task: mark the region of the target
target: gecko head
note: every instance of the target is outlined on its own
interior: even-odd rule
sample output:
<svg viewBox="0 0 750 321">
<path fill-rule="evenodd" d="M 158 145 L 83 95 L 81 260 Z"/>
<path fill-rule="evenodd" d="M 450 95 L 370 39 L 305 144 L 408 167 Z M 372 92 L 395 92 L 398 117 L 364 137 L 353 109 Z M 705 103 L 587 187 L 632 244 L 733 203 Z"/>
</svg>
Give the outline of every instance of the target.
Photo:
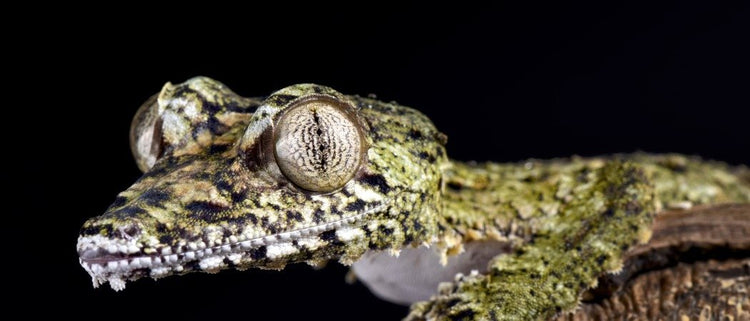
<svg viewBox="0 0 750 321">
<path fill-rule="evenodd" d="M 214 272 L 227 268 L 249 268 L 282 269 L 287 263 L 304 262 L 318 264 L 332 258 L 349 265 L 368 249 L 399 249 L 404 246 L 428 241 L 436 235 L 441 171 L 446 159 L 444 147 L 445 139 L 424 115 L 410 108 L 366 98 L 343 95 L 327 87 L 311 84 L 294 85 L 277 91 L 262 101 L 239 97 L 219 82 L 198 76 L 180 85 L 166 84 L 160 93 L 147 101 L 136 114 L 131 130 L 131 145 L 136 161 L 145 174 L 133 185 L 120 193 L 106 213 L 84 222 L 77 245 L 81 265 L 92 277 L 94 286 L 107 282 L 116 290 L 123 289 L 126 281 L 148 276 L 155 278 L 195 271 Z"/>
</svg>

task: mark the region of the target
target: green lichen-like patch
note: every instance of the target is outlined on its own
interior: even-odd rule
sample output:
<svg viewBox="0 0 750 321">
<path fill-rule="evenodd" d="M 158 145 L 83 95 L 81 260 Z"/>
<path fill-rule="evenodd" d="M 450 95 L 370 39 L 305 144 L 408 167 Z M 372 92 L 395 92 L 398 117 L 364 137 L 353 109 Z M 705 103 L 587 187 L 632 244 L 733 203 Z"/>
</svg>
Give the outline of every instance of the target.
<svg viewBox="0 0 750 321">
<path fill-rule="evenodd" d="M 501 256 L 490 262 L 490 272 L 485 275 L 473 275 L 460 277 L 455 284 L 443 287 L 440 294 L 430 302 L 414 304 L 409 320 L 431 319 L 444 320 L 457 319 L 480 320 L 488 319 L 509 320 L 532 320 L 550 316 L 555 312 L 568 310 L 576 306 L 581 291 L 593 285 L 600 274 L 618 269 L 622 252 L 634 244 L 648 240 L 649 226 L 655 212 L 653 188 L 642 169 L 635 164 L 612 162 L 591 173 L 587 181 L 575 185 L 574 191 L 563 203 L 556 214 L 539 221 L 534 237 L 512 255 Z M 579 171 L 570 174 L 583 174 Z"/>
<path fill-rule="evenodd" d="M 697 205 L 736 202 L 750 202 L 750 180 L 744 178 L 748 170 L 744 167 L 732 167 L 720 162 L 705 161 L 699 158 L 675 154 L 660 155 L 637 153 L 603 157 L 544 160 L 531 160 L 519 163 L 473 163 L 453 162 L 444 172 L 444 181 L 441 222 L 444 232 L 440 240 L 448 254 L 460 252 L 463 242 L 488 238 L 519 245 L 529 240 L 549 217 L 556 216 L 566 202 L 579 193 L 579 189 L 591 181 L 595 172 L 612 161 L 624 161 L 638 164 L 654 185 L 656 210 L 691 207 Z"/>
</svg>

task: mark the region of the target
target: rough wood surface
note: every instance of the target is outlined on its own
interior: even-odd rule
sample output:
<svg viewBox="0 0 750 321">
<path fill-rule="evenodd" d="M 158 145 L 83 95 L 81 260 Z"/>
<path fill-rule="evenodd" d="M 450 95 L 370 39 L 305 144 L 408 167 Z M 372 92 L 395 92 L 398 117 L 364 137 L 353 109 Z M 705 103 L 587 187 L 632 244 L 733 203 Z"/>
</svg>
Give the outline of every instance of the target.
<svg viewBox="0 0 750 321">
<path fill-rule="evenodd" d="M 750 205 L 730 205 L 699 207 L 683 211 L 672 211 L 661 213 L 655 221 L 653 237 L 649 243 L 637 247 L 628 252 L 622 272 L 601 278 L 599 286 L 586 293 L 581 307 L 572 313 L 559 316 L 554 320 L 584 321 L 590 320 L 750 320 Z"/>
</svg>

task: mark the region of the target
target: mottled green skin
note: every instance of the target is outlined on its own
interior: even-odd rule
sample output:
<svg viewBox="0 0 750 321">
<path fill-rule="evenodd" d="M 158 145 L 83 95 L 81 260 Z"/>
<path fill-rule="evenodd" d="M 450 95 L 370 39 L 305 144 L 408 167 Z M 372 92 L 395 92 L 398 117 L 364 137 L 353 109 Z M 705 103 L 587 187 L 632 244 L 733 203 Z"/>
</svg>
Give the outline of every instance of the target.
<svg viewBox="0 0 750 321">
<path fill-rule="evenodd" d="M 79 240 L 79 254 L 90 263 L 147 256 L 156 257 L 164 251 L 178 255 L 176 264 L 165 264 L 157 270 L 140 268 L 92 274 L 95 285 L 114 280 L 118 290 L 125 286 L 120 281 L 134 280 L 144 276 L 160 277 L 199 270 L 213 272 L 230 267 L 242 269 L 252 267 L 280 269 L 290 262 L 307 261 L 314 265 L 331 258 L 350 264 L 369 249 L 398 249 L 404 246 L 431 241 L 437 234 L 440 168 L 445 161 L 444 138 L 425 116 L 411 109 L 354 96 L 344 96 L 326 87 L 314 85 L 298 85 L 287 87 L 266 98 L 260 106 L 244 103 L 221 84 L 206 78 L 195 78 L 176 86 L 168 84 L 159 96 L 157 105 L 144 107 L 164 121 L 155 123 L 165 135 L 162 155 L 135 184 L 120 194 L 106 213 L 84 223 Z M 319 193 L 302 190 L 286 179 L 274 161 L 273 144 L 274 125 L 285 109 L 297 98 L 317 95 L 348 102 L 354 107 L 365 133 L 368 147 L 364 163 L 354 178 L 337 192 Z M 138 248 L 125 255 L 119 252 L 106 254 L 102 247 L 111 243 Z M 183 253 L 208 248 L 212 252 L 199 257 L 183 257 Z M 244 248 L 240 242 L 259 241 Z M 326 225 L 322 232 L 309 230 Z M 342 226 L 326 226 L 335 222 L 343 222 Z M 285 232 L 291 233 L 286 238 L 277 235 Z"/>
<path fill-rule="evenodd" d="M 509 242 L 515 253 L 492 259 L 487 273 L 457 277 L 456 282 L 442 286 L 436 298 L 413 305 L 409 319 L 503 319 L 534 320 L 576 307 L 581 292 L 594 284 L 598 275 L 619 269 L 621 254 L 634 244 L 648 240 L 652 217 L 663 208 L 709 203 L 750 201 L 748 170 L 676 155 L 639 154 L 587 159 L 576 158 L 508 164 L 469 164 L 448 160 L 444 148 L 445 138 L 424 115 L 408 107 L 355 96 L 346 96 L 318 85 L 296 85 L 280 90 L 262 101 L 239 97 L 218 82 L 205 78 L 194 78 L 179 86 L 166 85 L 155 101 L 146 105 L 136 118 L 136 136 L 154 124 L 164 146 L 140 149 L 160 152 L 152 167 L 143 152 L 134 153 L 145 175 L 118 197 L 104 215 L 88 220 L 82 228 L 78 247 L 83 266 L 92 276 L 95 286 L 108 281 L 117 290 L 124 288 L 124 281 L 198 271 L 214 272 L 226 268 L 282 268 L 288 263 L 306 261 L 314 265 L 332 258 L 349 265 L 368 250 L 388 250 L 396 254 L 402 247 L 429 244 L 445 257 L 461 252 L 466 242 L 488 239 Z M 362 168 L 341 190 L 330 193 L 314 193 L 298 188 L 281 173 L 273 157 L 273 129 L 284 110 L 298 98 L 317 94 L 352 105 L 369 146 Z M 96 268 L 92 266 L 118 260 L 129 267 Z M 133 258 L 146 258 L 156 265 L 132 265 Z"/>
<path fill-rule="evenodd" d="M 482 164 L 455 162 L 444 171 L 443 211 L 442 216 L 447 221 L 446 225 L 458 230 L 466 239 L 490 237 L 494 239 L 521 242 L 530 235 L 534 234 L 537 227 L 546 224 L 542 220 L 557 214 L 566 199 L 570 198 L 582 182 L 590 180 L 592 173 L 612 161 L 629 162 L 638 165 L 654 185 L 656 195 L 655 208 L 657 212 L 667 208 L 683 208 L 694 205 L 750 201 L 750 171 L 745 167 L 732 167 L 720 162 L 703 161 L 699 158 L 673 154 L 658 155 L 639 153 L 590 158 L 577 157 L 549 160 L 530 160 L 520 163 L 486 163 Z"/>
<path fill-rule="evenodd" d="M 447 187 L 444 191 L 441 238 L 448 253 L 459 253 L 464 242 L 487 239 L 510 243 L 512 248 L 519 249 L 512 255 L 501 255 L 489 263 L 487 274 L 458 277 L 454 284 L 445 284 L 431 301 L 413 304 L 408 320 L 434 319 L 439 320 L 467 319 L 528 320 L 543 319 L 561 311 L 569 311 L 578 305 L 580 291 L 596 285 L 597 276 L 620 269 L 622 253 L 638 242 L 646 242 L 650 234 L 651 217 L 665 208 L 681 208 L 704 204 L 750 202 L 750 172 L 744 167 L 731 167 L 719 162 L 710 162 L 680 155 L 629 154 L 598 158 L 579 158 L 540 161 L 535 160 L 514 164 L 469 164 L 456 162 L 443 173 Z"/>
</svg>

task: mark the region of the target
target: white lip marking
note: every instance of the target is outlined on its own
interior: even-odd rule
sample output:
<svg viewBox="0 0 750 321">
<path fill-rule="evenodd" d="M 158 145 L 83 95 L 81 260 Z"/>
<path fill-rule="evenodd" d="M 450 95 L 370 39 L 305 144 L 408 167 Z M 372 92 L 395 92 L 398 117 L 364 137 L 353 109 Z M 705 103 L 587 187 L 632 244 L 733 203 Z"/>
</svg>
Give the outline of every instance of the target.
<svg viewBox="0 0 750 321">
<path fill-rule="evenodd" d="M 80 264 L 90 274 L 94 287 L 109 281 L 111 287 L 117 291 L 124 289 L 127 280 L 137 278 L 131 274 L 134 269 L 148 269 L 151 277 L 157 278 L 169 275 L 173 270 L 177 272 L 183 271 L 183 262 L 201 259 L 200 266 L 209 269 L 221 268 L 225 257 L 233 262 L 242 260 L 243 255 L 246 250 L 267 245 L 266 256 L 273 259 L 296 253 L 298 249 L 291 243 L 292 239 L 300 241 L 300 245 L 310 248 L 315 248 L 322 243 L 314 236 L 325 231 L 343 229 L 347 230 L 337 234 L 338 239 L 347 239 L 354 236 L 359 232 L 349 231 L 347 225 L 360 221 L 368 215 L 385 209 L 389 203 L 385 202 L 359 214 L 328 223 L 280 233 L 273 235 L 258 236 L 237 242 L 230 238 L 228 243 L 207 247 L 204 241 L 185 243 L 177 246 L 185 246 L 185 251 L 177 248 L 163 248 L 156 251 L 150 247 L 151 255 L 136 256 L 125 259 L 120 258 L 110 261 L 97 263 L 89 262 L 98 258 L 86 257 L 85 253 L 102 249 L 110 254 L 126 256 L 130 254 L 146 252 L 149 248 L 143 249 L 134 238 L 126 239 L 110 239 L 99 235 L 79 237 L 77 247 L 80 257 Z M 175 252 L 183 255 L 181 260 Z M 234 250 L 231 245 L 239 245 Z M 157 244 L 147 244 L 152 247 Z"/>
</svg>

